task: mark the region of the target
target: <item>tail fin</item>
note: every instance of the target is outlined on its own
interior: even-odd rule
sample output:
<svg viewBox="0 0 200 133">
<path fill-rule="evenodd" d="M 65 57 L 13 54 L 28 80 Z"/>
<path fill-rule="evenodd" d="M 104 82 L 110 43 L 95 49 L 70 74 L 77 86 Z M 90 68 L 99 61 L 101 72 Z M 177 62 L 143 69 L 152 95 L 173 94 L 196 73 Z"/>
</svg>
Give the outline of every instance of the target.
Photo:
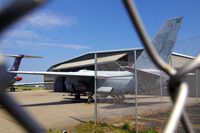
<svg viewBox="0 0 200 133">
<path fill-rule="evenodd" d="M 23 55 L 22 55 L 18 57 L 17 58 L 16 56 L 13 64 L 10 70 L 11 71 L 18 71 L 21 61 L 23 57 Z"/>
<path fill-rule="evenodd" d="M 174 47 L 175 42 L 178 32 L 180 28 L 181 22 L 183 18 L 184 17 L 178 17 L 176 18 L 170 19 L 166 21 L 164 25 L 162 26 L 160 30 L 156 35 L 152 42 L 152 43 L 157 51 L 164 61 L 168 63 L 170 58 L 172 54 L 172 50 Z M 155 66 L 150 59 L 145 49 L 138 58 L 135 63 L 137 68 L 140 69 L 156 68 Z"/>
<path fill-rule="evenodd" d="M 10 71 L 18 71 L 22 58 L 43 58 L 39 56 L 22 55 L 5 55 L 3 56 L 10 57 L 14 57 L 15 59 L 13 64 L 11 68 L 10 67 Z"/>
</svg>

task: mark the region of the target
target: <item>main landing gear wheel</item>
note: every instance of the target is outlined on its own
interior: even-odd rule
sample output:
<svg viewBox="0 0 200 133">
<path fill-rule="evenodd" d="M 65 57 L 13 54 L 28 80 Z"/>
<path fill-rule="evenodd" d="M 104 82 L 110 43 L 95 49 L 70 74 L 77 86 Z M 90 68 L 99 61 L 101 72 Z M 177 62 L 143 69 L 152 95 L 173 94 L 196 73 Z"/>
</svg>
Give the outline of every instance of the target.
<svg viewBox="0 0 200 133">
<path fill-rule="evenodd" d="M 80 100 L 80 94 L 75 94 L 75 100 Z"/>
<path fill-rule="evenodd" d="M 94 101 L 94 98 L 92 96 L 88 96 L 88 102 L 89 104 Z"/>
<path fill-rule="evenodd" d="M 10 87 L 10 91 L 13 92 L 15 92 L 15 87 Z"/>
<path fill-rule="evenodd" d="M 115 95 L 114 97 L 116 98 L 117 102 L 121 103 L 122 102 L 123 102 L 125 97 L 123 96 L 125 95 Z"/>
</svg>

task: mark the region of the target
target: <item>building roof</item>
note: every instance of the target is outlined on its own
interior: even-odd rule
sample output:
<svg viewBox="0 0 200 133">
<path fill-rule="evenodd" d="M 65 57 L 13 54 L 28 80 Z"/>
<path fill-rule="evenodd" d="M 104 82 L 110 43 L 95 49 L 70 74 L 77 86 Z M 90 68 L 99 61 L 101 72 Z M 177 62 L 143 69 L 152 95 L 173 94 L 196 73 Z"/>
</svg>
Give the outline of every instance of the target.
<svg viewBox="0 0 200 133">
<path fill-rule="evenodd" d="M 76 67 L 80 67 L 92 65 L 95 63 L 95 59 L 87 59 L 89 60 L 84 60 L 70 63 L 62 64 L 52 69 L 55 70 L 59 70 L 72 68 Z M 102 57 L 98 58 L 98 64 L 101 63 L 106 63 L 115 61 L 125 56 L 126 54 L 125 52 L 124 54 L 110 55 L 112 56 Z"/>
<path fill-rule="evenodd" d="M 137 51 L 143 51 L 143 48 L 130 48 L 126 49 L 111 50 L 99 51 L 95 51 L 86 53 L 75 57 L 59 63 L 52 66 L 47 70 L 59 70 L 73 68 L 78 67 L 82 67 L 92 65 L 94 64 L 94 54 L 97 53 L 98 55 L 98 63 L 102 63 L 115 61 L 125 56 L 127 52 L 136 50 Z M 191 59 L 195 58 L 194 57 L 186 55 L 173 52 L 172 55 L 181 57 Z"/>
<path fill-rule="evenodd" d="M 191 56 L 178 53 L 174 52 L 172 52 L 173 55 L 181 57 L 190 59 L 194 59 L 196 57 Z"/>
</svg>

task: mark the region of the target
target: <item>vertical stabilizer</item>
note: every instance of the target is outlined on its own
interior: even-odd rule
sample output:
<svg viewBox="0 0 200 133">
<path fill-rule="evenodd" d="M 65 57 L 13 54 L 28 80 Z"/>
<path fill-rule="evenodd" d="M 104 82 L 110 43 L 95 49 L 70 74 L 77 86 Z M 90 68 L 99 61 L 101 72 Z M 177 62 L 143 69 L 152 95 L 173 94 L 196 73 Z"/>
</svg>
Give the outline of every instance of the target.
<svg viewBox="0 0 200 133">
<path fill-rule="evenodd" d="M 7 54 L 3 56 L 7 57 L 11 57 L 15 58 L 14 62 L 11 68 L 10 67 L 10 71 L 18 71 L 22 58 L 43 58 L 41 56 L 37 56 L 25 55 L 21 54 L 17 55 L 11 55 Z"/>
<path fill-rule="evenodd" d="M 168 63 L 170 58 L 172 54 L 172 49 L 173 51 L 174 46 L 180 27 L 183 17 L 179 17 L 175 18 L 167 20 L 161 28 L 159 32 L 156 35 L 152 41 L 152 43 L 157 51 L 164 61 Z M 146 51 L 145 49 L 141 54 L 136 61 L 136 65 L 137 69 L 149 69 L 156 68 L 154 64 L 153 64 Z"/>
<path fill-rule="evenodd" d="M 18 71 L 21 61 L 24 56 L 25 55 L 19 55 L 17 58 L 16 56 L 13 64 L 11 68 L 10 67 L 10 71 Z"/>
</svg>

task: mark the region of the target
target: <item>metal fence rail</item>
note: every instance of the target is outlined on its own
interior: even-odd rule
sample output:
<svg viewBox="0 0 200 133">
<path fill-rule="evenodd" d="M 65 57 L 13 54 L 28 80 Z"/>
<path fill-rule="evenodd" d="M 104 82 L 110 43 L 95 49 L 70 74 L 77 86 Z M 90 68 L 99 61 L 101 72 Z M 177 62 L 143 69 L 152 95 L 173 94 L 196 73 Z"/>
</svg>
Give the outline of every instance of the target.
<svg viewBox="0 0 200 133">
<path fill-rule="evenodd" d="M 157 52 L 151 44 L 147 34 L 146 33 L 142 24 L 142 22 L 137 12 L 137 10 L 132 0 L 123 0 L 125 6 L 130 17 L 131 21 L 136 29 L 137 32 L 140 39 L 152 60 L 158 67 L 169 75 L 170 79 L 168 85 L 168 89 L 172 100 L 174 104 L 171 114 L 164 130 L 165 133 L 170 133 L 175 132 L 178 123 L 180 119 L 184 127 L 186 132 L 190 132 L 190 133 L 194 132 L 190 122 L 187 115 L 184 110 L 185 105 L 188 92 L 188 87 L 187 83 L 183 82 L 182 80 L 185 75 L 186 74 L 194 70 L 200 66 L 200 55 L 195 58 L 194 61 L 186 66 L 184 66 L 178 71 L 169 65 L 164 62 L 159 56 Z M 41 133 L 46 131 L 21 108 L 19 106 L 8 94 L 4 92 L 4 88 L 6 87 L 11 76 L 7 71 L 4 63 L 1 56 L 0 59 L 0 102 L 3 106 L 15 119 L 21 123 L 21 124 L 28 132 Z M 44 1 L 41 0 L 18 0 L 0 12 L 0 22 L 1 20 L 0 31 L 1 33 L 11 24 L 15 22 L 16 20 L 20 18 L 26 13 L 33 9 L 39 5 Z M 95 115 L 95 124 L 97 119 Z"/>
</svg>

